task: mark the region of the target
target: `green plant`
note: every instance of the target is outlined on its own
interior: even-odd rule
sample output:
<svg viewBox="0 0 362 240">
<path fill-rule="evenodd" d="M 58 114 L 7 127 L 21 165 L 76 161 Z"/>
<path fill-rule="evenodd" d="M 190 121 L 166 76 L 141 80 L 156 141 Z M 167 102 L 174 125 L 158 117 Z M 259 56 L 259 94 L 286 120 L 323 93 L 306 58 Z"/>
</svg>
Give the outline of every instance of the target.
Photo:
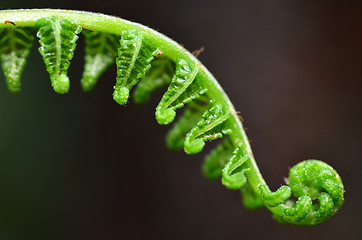
<svg viewBox="0 0 362 240">
<path fill-rule="evenodd" d="M 153 91 L 164 86 L 170 85 L 156 108 L 156 119 L 161 124 L 169 124 L 175 119 L 177 109 L 186 105 L 184 113 L 173 126 L 165 140 L 169 148 L 177 150 L 184 148 L 186 153 L 193 154 L 202 151 L 206 141 L 224 137 L 223 141 L 206 157 L 203 167 L 204 175 L 213 179 L 221 177 L 222 182 L 228 189 L 241 189 L 245 206 L 253 210 L 265 206 L 273 213 L 275 219 L 283 223 L 291 223 L 301 225 L 314 225 L 322 223 L 333 215 L 343 204 L 344 187 L 338 173 L 327 164 L 317 160 L 309 160 L 299 163 L 291 169 L 287 182 L 290 186 L 283 186 L 273 193 L 262 177 L 256 164 L 246 135 L 239 117 L 227 96 L 216 80 L 198 60 L 181 46 L 163 35 L 147 27 L 118 18 L 106 15 L 75 11 L 40 9 L 38 10 L 18 10 L 0 11 L 0 56 L 9 91 L 16 93 L 20 91 L 20 77 L 32 44 L 33 38 L 29 31 L 37 31 L 40 45 L 39 51 L 42 55 L 54 89 L 58 93 L 66 93 L 69 89 L 69 81 L 67 72 L 80 31 L 85 36 L 86 50 L 84 75 L 81 82 L 83 89 L 87 91 L 93 88 L 101 74 L 115 61 L 117 65 L 117 79 L 113 95 L 114 100 L 120 104 L 126 104 L 129 98 L 131 88 L 141 79 L 134 92 L 134 100 L 138 103 L 145 103 Z M 297 200 L 290 199 L 292 193 Z"/>
</svg>

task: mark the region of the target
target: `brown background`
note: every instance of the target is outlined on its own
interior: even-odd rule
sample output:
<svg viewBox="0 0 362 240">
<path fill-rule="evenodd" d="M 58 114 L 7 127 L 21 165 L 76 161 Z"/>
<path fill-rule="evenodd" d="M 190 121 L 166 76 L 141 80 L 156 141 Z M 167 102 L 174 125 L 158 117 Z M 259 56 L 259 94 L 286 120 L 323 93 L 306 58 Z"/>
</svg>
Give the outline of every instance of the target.
<svg viewBox="0 0 362 240">
<path fill-rule="evenodd" d="M 17 1 L 1 0 L 0 9 L 45 7 L 86 10 L 114 15 L 150 26 L 181 43 L 191 51 L 204 46 L 206 50 L 198 57 L 216 77 L 244 118 L 255 156 L 264 177 L 273 189 L 279 187 L 288 173 L 288 167 L 308 158 L 323 159 L 334 167 L 342 177 L 346 189 L 345 204 L 338 214 L 319 227 L 281 226 L 273 220 L 266 209 L 254 212 L 247 210 L 241 205 L 239 192 L 226 190 L 219 181 L 208 181 L 199 173 L 203 157 L 215 144 L 210 143 L 202 154 L 192 156 L 167 150 L 163 140 L 168 128 L 157 124 L 154 118 L 154 110 L 164 90 L 156 93 L 147 106 L 134 105 L 131 100 L 126 108 L 118 106 L 112 99 L 112 87 L 115 81 L 115 66 L 101 78 L 95 91 L 89 94 L 80 91 L 80 82 L 84 52 L 84 38 L 80 39 L 69 72 L 72 81 L 70 93 L 64 96 L 53 93 L 35 41 L 28 65 L 24 71 L 22 92 L 15 97 L 5 90 L 4 77 L 0 75 L 0 239 L 177 239 L 358 239 L 361 233 L 361 148 L 362 6 L 360 1 L 178 1 L 131 1 L 89 0 L 85 2 L 65 0 L 56 4 L 48 1 Z"/>
</svg>

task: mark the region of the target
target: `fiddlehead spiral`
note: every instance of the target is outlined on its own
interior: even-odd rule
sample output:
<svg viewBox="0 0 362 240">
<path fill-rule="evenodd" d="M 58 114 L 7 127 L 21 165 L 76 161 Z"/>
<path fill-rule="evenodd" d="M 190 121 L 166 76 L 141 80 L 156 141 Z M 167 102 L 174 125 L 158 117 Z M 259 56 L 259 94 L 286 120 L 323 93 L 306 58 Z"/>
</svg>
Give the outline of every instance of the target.
<svg viewBox="0 0 362 240">
<path fill-rule="evenodd" d="M 69 89 L 69 79 L 67 76 L 67 71 L 74 53 L 73 52 L 76 46 L 75 42 L 77 41 L 78 37 L 77 35 L 82 31 L 82 27 L 66 19 L 61 19 L 56 16 L 48 18 L 40 18 L 34 25 L 39 28 L 37 35 L 39 39 L 40 46 L 39 51 L 43 58 L 46 68 L 49 73 L 52 85 L 56 93 L 67 93 Z"/>
<path fill-rule="evenodd" d="M 316 225 L 321 223 L 328 219 L 340 208 L 343 203 L 344 188 L 341 179 L 336 171 L 326 163 L 318 160 L 307 160 L 298 164 L 291 169 L 288 180 L 289 186 L 283 186 L 273 193 L 264 185 L 260 185 L 260 191 L 265 204 L 274 214 L 275 218 L 282 222 L 304 225 Z M 299 200 L 295 202 L 292 200 L 285 201 L 290 197 L 291 193 Z"/>
<path fill-rule="evenodd" d="M 238 115 L 224 91 L 208 70 L 190 53 L 169 38 L 147 27 L 121 19 L 105 15 L 84 12 L 43 9 L 45 10 L 28 10 L 0 11 L 0 56 L 10 92 L 20 91 L 20 76 L 25 64 L 25 60 L 31 47 L 32 37 L 26 30 L 38 30 L 38 34 L 40 46 L 39 51 L 43 57 L 54 90 L 59 93 L 66 93 L 69 88 L 69 80 L 67 76 L 67 70 L 75 48 L 79 33 L 84 29 L 92 29 L 83 31 L 86 41 L 85 69 L 82 80 L 82 88 L 87 91 L 92 89 L 100 76 L 115 59 L 118 51 L 117 66 L 117 77 L 113 98 L 118 104 L 126 104 L 132 87 L 141 79 L 134 93 L 134 98 L 137 103 L 145 103 L 153 91 L 169 84 L 169 87 L 156 108 L 156 119 L 161 124 L 169 124 L 175 119 L 176 109 L 186 106 L 184 112 L 169 132 L 166 139 L 167 146 L 175 150 L 184 149 L 187 154 L 199 153 L 204 147 L 205 141 L 225 137 L 221 143 L 206 157 L 202 170 L 205 176 L 212 178 L 221 178 L 222 183 L 229 189 L 241 189 L 243 203 L 247 208 L 256 209 L 265 206 L 273 213 L 275 219 L 283 223 L 291 223 L 301 225 L 317 225 L 328 219 L 342 206 L 344 190 L 341 178 L 333 168 L 319 160 L 309 160 L 298 164 L 291 169 L 288 180 L 290 186 L 283 186 L 273 193 L 265 182 L 256 164 L 249 142 Z M 292 194 L 297 200 L 291 199 Z"/>
<path fill-rule="evenodd" d="M 26 63 L 26 59 L 30 52 L 32 46 L 33 38 L 31 34 L 27 30 L 23 29 L 19 29 L 14 27 L 15 28 L 0 29 L 0 59 L 2 64 L 2 68 L 4 72 L 8 88 L 10 92 L 16 93 L 20 92 L 21 85 L 20 78 Z"/>
</svg>

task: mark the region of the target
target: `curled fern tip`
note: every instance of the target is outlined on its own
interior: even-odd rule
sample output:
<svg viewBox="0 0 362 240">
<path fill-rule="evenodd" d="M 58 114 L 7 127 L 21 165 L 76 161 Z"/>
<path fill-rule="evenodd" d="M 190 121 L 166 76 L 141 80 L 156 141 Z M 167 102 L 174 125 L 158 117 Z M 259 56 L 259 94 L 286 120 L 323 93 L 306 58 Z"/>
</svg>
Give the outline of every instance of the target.
<svg viewBox="0 0 362 240">
<path fill-rule="evenodd" d="M 264 203 L 273 213 L 275 218 L 284 223 L 291 223 L 299 225 L 317 225 L 325 221 L 335 214 L 342 205 L 344 200 L 344 187 L 341 179 L 336 171 L 330 165 L 318 160 L 306 160 L 294 166 L 290 171 L 288 180 L 289 186 L 283 186 L 275 192 L 271 192 L 265 185 L 260 185 L 260 190 Z M 287 200 L 291 194 L 298 200 L 296 201 L 291 199 Z"/>
</svg>

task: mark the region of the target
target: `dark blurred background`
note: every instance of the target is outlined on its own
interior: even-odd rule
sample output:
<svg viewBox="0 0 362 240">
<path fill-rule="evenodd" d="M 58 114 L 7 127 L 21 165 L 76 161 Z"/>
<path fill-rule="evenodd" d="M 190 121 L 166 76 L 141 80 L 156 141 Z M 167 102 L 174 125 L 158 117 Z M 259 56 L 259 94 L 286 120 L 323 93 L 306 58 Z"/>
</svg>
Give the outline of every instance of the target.
<svg viewBox="0 0 362 240">
<path fill-rule="evenodd" d="M 281 185 L 288 174 L 288 168 L 300 161 L 310 158 L 322 159 L 334 167 L 342 177 L 346 189 L 344 206 L 333 218 L 317 227 L 283 226 L 275 222 L 267 210 L 249 211 L 242 206 L 239 192 L 227 190 L 219 181 L 209 181 L 202 176 L 200 169 L 203 157 L 216 144 L 211 142 L 203 153 L 193 156 L 169 151 L 164 145 L 164 137 L 169 127 L 159 126 L 154 118 L 154 110 L 164 90 L 157 92 L 146 106 L 135 105 L 131 100 L 127 107 L 119 107 L 111 97 L 116 75 L 115 66 L 105 73 L 93 93 L 82 93 L 79 82 L 84 61 L 84 39 L 80 38 L 69 72 L 71 89 L 68 95 L 58 95 L 51 90 L 49 78 L 35 43 L 22 79 L 22 92 L 14 96 L 6 90 L 4 76 L 0 76 L 0 240 L 47 239 L 286 239 L 358 239 L 361 233 L 361 153 L 362 8 L 362 1 L 197 1 L 141 0 L 123 1 L 100 0 L 75 1 L 65 0 L 54 3 L 44 0 L 1 0 L 0 8 L 57 8 L 93 11 L 114 15 L 149 26 L 180 42 L 190 51 L 205 47 L 199 58 L 215 76 L 244 118 L 257 162 L 266 180 L 274 190 Z"/>
</svg>

